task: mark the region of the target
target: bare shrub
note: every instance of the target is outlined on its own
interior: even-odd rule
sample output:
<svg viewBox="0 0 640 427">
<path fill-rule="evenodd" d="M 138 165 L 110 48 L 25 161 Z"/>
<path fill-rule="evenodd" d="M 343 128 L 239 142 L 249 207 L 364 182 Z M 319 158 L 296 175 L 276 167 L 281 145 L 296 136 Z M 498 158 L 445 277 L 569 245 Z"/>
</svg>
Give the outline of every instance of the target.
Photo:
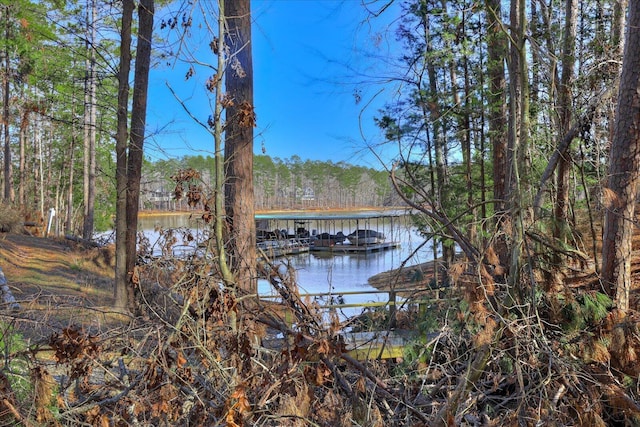
<svg viewBox="0 0 640 427">
<path fill-rule="evenodd" d="M 31 370 L 35 398 L 6 400 L 0 407 L 0 421 L 19 422 L 32 420 L 62 425 L 175 425 L 278 426 L 391 426 L 567 425 L 585 426 L 636 425 L 640 417 L 637 387 L 640 319 L 608 311 L 612 302 L 592 291 L 574 290 L 574 294 L 550 295 L 537 287 L 539 301 L 536 306 L 514 305 L 504 284 L 490 282 L 487 276 L 464 267 L 451 277 L 456 279 L 446 291 L 439 291 L 440 299 L 427 307 L 397 308 L 397 326 L 416 331 L 414 340 L 405 345 L 403 357 L 355 359 L 361 355 L 350 353 L 338 322 L 328 322 L 317 305 L 300 294 L 293 273 L 269 264 L 263 272 L 279 296 L 278 301 L 265 302 L 223 284 L 211 249 L 178 260 L 168 245 L 154 256 L 140 258 L 138 275 L 143 316 L 131 320 L 129 324 L 100 332 L 69 326 L 52 336 L 45 351 L 55 353 L 56 366 Z M 391 312 L 382 309 L 368 317 L 360 316 L 361 324 L 349 323 L 354 329 L 369 327 L 382 334 Z M 10 383 L 5 388 L 0 374 L 0 392 L 12 393 Z"/>
<path fill-rule="evenodd" d="M 20 212 L 14 207 L 9 204 L 4 203 L 0 203 L 0 232 L 4 232 L 19 233 L 22 229 L 22 218 Z"/>
</svg>

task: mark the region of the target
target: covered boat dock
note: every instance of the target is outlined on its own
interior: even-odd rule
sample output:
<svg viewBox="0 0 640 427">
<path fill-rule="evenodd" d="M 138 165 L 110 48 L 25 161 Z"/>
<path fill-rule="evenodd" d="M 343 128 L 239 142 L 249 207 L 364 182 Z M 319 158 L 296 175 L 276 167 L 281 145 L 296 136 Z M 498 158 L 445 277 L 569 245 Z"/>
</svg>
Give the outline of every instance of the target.
<svg viewBox="0 0 640 427">
<path fill-rule="evenodd" d="M 399 247 L 400 243 L 395 237 L 395 230 L 399 225 L 400 217 L 407 213 L 400 210 L 364 210 L 360 211 L 329 212 L 317 211 L 293 211 L 261 213 L 255 215 L 258 234 L 258 246 L 269 246 L 274 239 L 281 240 L 286 239 L 292 246 L 296 246 L 298 254 L 301 246 L 306 246 L 311 251 L 333 253 L 366 253 L 383 251 Z M 357 244 L 349 240 L 349 234 L 361 234 L 365 230 L 381 237 L 375 241 L 361 241 Z"/>
</svg>

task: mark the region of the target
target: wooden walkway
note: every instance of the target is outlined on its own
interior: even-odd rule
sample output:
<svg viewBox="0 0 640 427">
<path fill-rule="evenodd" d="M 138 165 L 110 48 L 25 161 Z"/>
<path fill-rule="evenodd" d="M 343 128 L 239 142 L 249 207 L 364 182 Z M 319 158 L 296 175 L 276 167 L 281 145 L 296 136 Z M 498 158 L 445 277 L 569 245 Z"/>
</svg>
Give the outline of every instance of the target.
<svg viewBox="0 0 640 427">
<path fill-rule="evenodd" d="M 395 330 L 391 331 L 350 332 L 342 333 L 349 355 L 358 360 L 383 359 L 391 359 L 403 357 L 405 347 L 416 338 L 417 332 L 413 330 Z"/>
</svg>

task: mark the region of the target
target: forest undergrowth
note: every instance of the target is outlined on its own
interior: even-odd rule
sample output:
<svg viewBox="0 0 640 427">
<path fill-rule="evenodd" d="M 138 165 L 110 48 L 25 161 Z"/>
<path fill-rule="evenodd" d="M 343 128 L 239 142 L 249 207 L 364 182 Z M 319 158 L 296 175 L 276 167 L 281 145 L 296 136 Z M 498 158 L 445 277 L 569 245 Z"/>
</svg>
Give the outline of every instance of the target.
<svg viewBox="0 0 640 427">
<path fill-rule="evenodd" d="M 168 255 L 145 260 L 137 274 L 142 315 L 99 327 L 90 321 L 60 326 L 43 340 L 26 343 L 16 325 L 21 312 L 3 312 L 1 344 L 5 361 L 0 377 L 0 425 L 192 426 L 533 426 L 542 425 L 619 426 L 639 424 L 640 338 L 637 313 L 620 314 L 600 288 L 591 263 L 577 255 L 566 261 L 561 281 L 548 281 L 547 272 L 555 253 L 531 236 L 526 271 L 527 295 L 518 293 L 462 260 L 449 270 L 452 283 L 426 311 L 410 301 L 396 312 L 398 329 L 410 328 L 418 333 L 401 358 L 358 360 L 351 356 L 340 333 L 344 325 L 312 301 L 302 299 L 292 273 L 281 266 L 265 265 L 263 273 L 277 290 L 281 304 L 265 302 L 237 290 L 221 288 L 215 264 L 196 257 L 180 260 Z M 389 326 L 389 311 L 377 309 L 360 315 L 360 326 L 383 331 Z M 187 237 L 174 233 L 166 241 L 169 246 Z M 640 263 L 635 262 L 633 279 L 638 280 Z"/>
</svg>

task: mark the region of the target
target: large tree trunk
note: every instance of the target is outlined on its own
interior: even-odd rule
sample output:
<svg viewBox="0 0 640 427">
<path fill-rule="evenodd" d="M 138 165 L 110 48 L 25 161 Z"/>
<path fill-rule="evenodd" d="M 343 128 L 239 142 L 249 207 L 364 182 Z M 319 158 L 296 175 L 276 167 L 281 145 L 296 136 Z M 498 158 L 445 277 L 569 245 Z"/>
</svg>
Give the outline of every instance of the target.
<svg viewBox="0 0 640 427">
<path fill-rule="evenodd" d="M 617 308 L 624 310 L 629 310 L 629 296 L 631 281 L 631 267 L 632 239 L 635 221 L 635 209 L 640 160 L 640 2 L 632 1 L 629 6 L 627 32 L 622 69 L 611 152 L 606 197 L 607 203 L 605 217 L 603 245 L 602 278 L 607 292 L 614 297 Z"/>
<path fill-rule="evenodd" d="M 131 62 L 131 33 L 134 5 L 134 0 L 123 0 L 120 52 L 120 68 L 118 74 L 118 98 L 116 144 L 116 225 L 115 281 L 114 294 L 114 308 L 118 311 L 124 311 L 128 309 L 129 283 L 127 272 L 127 232 L 127 152 L 128 122 L 129 77 Z"/>
<path fill-rule="evenodd" d="M 143 158 L 143 150 L 146 122 L 147 99 L 150 63 L 154 10 L 154 0 L 141 0 L 138 7 L 139 25 L 135 65 L 135 71 L 132 106 L 130 141 L 127 164 L 127 176 L 128 182 L 126 208 L 126 235 L 127 255 L 126 270 L 130 278 L 128 306 L 135 312 L 135 301 L 133 297 L 133 289 L 137 285 L 136 281 L 135 268 L 137 252 L 136 245 L 141 173 Z"/>
<path fill-rule="evenodd" d="M 230 49 L 230 58 L 226 69 L 225 84 L 227 93 L 233 101 L 226 111 L 225 146 L 225 204 L 228 232 L 227 236 L 229 264 L 234 273 L 238 287 L 249 293 L 255 293 L 257 289 L 256 266 L 256 238 L 254 212 L 253 167 L 253 129 L 255 125 L 255 118 L 253 102 L 253 78 L 251 30 L 250 0 L 225 0 L 224 5 L 227 22 L 226 44 Z"/>
<path fill-rule="evenodd" d="M 508 251 L 506 241 L 503 235 L 506 193 L 506 176 L 507 125 L 506 102 L 506 80 L 504 66 L 506 55 L 506 40 L 500 19 L 501 13 L 501 0 L 486 0 L 485 4 L 487 20 L 487 29 L 488 37 L 487 50 L 488 56 L 487 71 L 489 79 L 488 103 L 489 107 L 488 123 L 490 144 L 492 152 L 493 168 L 493 190 L 495 221 L 495 226 L 498 237 L 495 243 L 495 249 L 501 263 L 504 267 L 508 266 Z"/>
</svg>

